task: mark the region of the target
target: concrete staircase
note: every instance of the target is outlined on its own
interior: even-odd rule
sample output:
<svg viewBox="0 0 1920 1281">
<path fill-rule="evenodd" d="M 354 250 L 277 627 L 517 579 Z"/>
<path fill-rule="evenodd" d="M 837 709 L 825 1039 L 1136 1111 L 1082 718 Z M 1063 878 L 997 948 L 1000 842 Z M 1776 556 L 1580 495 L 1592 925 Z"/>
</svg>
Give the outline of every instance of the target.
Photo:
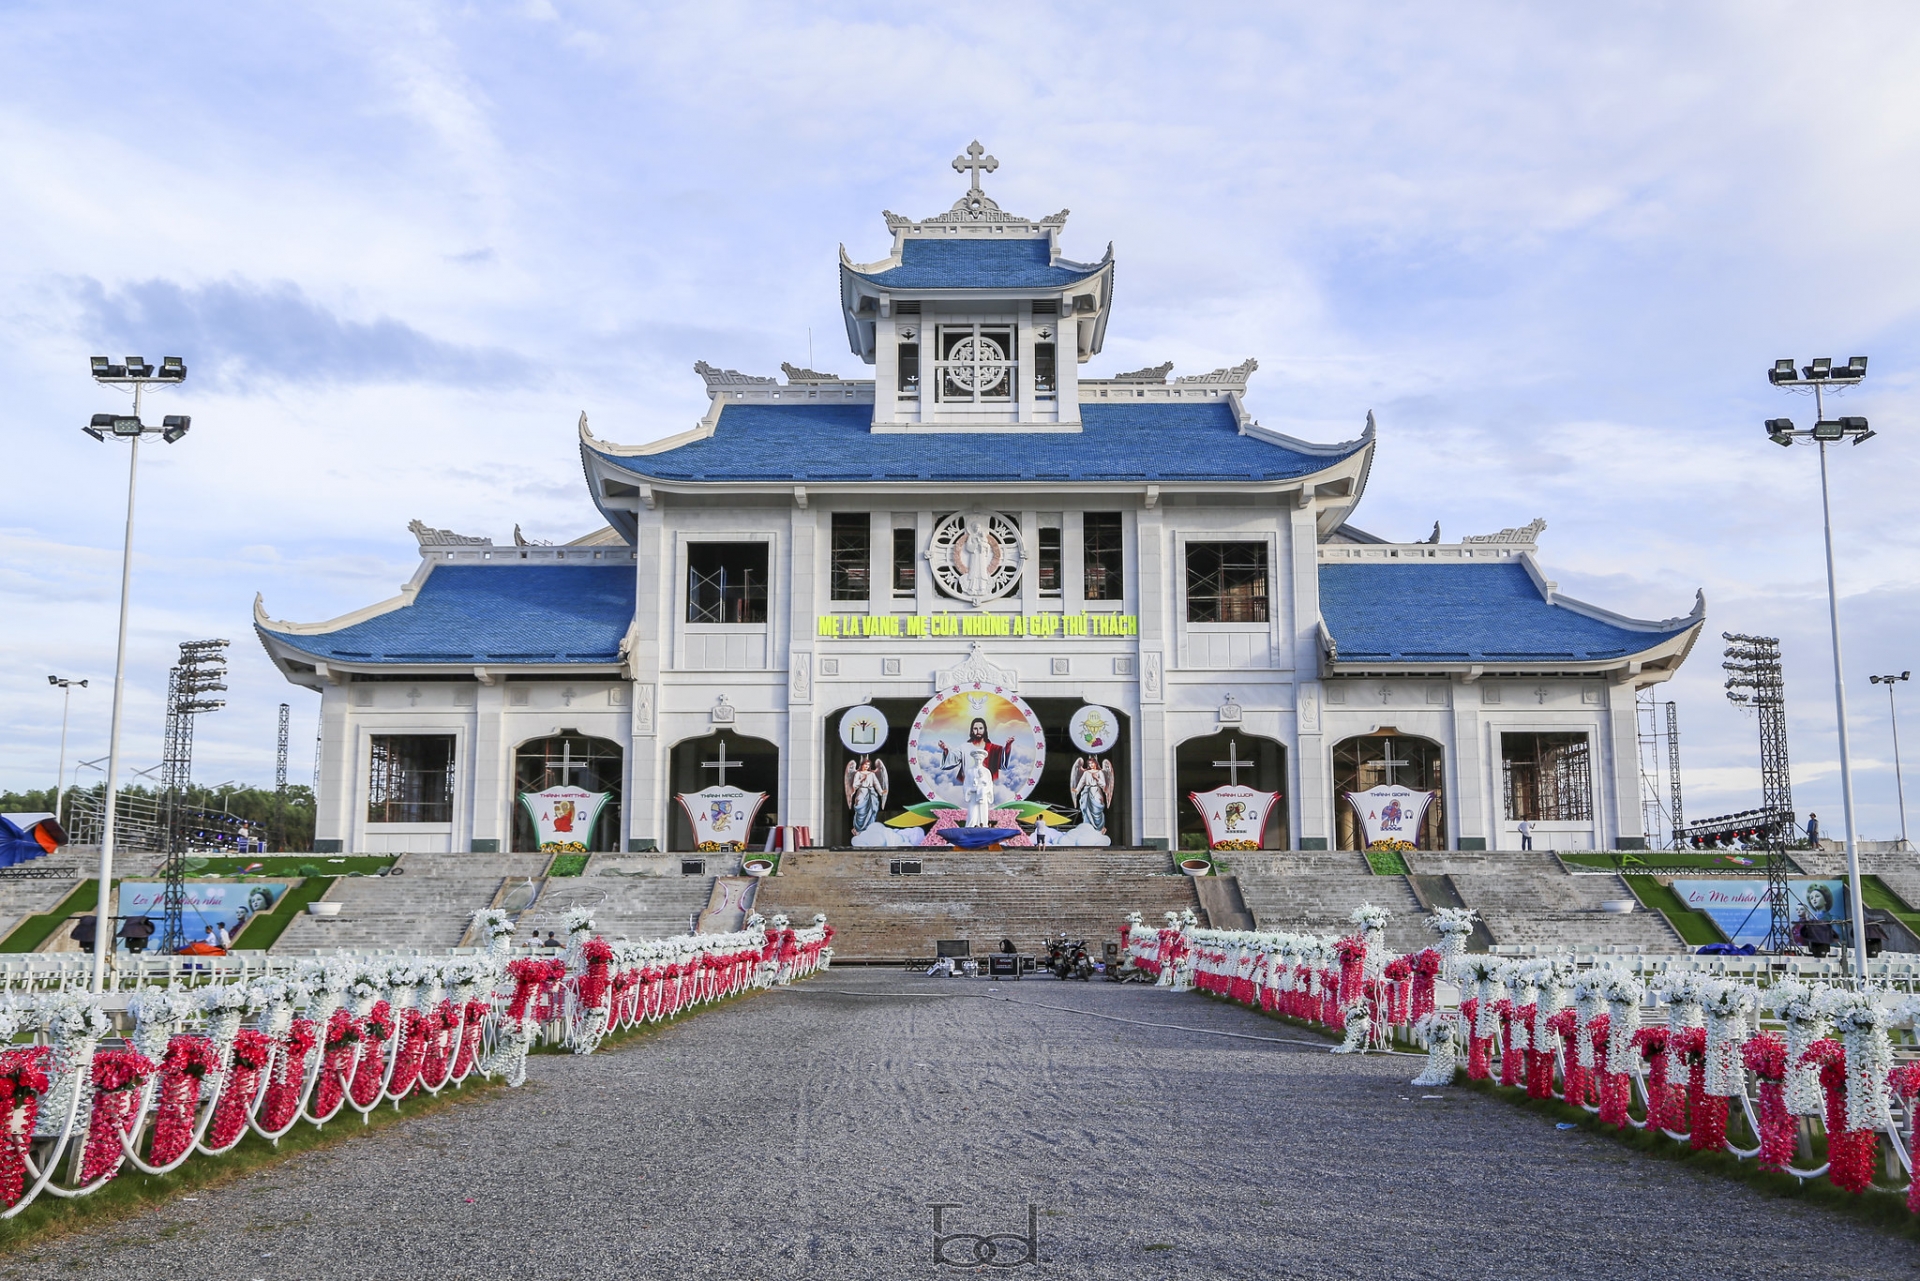
<svg viewBox="0 0 1920 1281">
<path fill-rule="evenodd" d="M 1420 923 L 1424 914 L 1405 876 L 1373 876 L 1364 856 L 1356 852 L 1274 851 L 1238 851 L 1225 856 L 1239 883 L 1241 895 L 1261 930 L 1343 935 L 1356 929 L 1349 919 L 1352 911 L 1367 902 L 1393 913 L 1386 930 L 1388 945 L 1401 952 L 1417 950 L 1437 941 Z"/>
<path fill-rule="evenodd" d="M 938 939 L 967 939 L 977 956 L 996 949 L 1004 936 L 1029 953 L 1063 930 L 1095 946 L 1116 936 L 1126 913 L 1139 910 L 1147 922 L 1157 926 L 1166 910 L 1200 910 L 1192 878 L 1173 872 L 1170 856 L 1160 851 L 1060 848 L 987 852 L 895 850 L 849 851 L 805 850 L 784 858 L 778 874 L 762 882 L 755 907 L 766 916 L 784 912 L 799 925 L 824 911 L 835 929 L 836 961 L 890 961 L 933 956 Z M 901 859 L 921 865 L 919 874 L 890 875 L 890 864 Z"/>
<path fill-rule="evenodd" d="M 474 912 L 491 904 L 505 879 L 498 875 L 409 874 L 341 878 L 332 885 L 322 899 L 343 904 L 339 917 L 316 917 L 303 912 L 294 918 L 270 950 L 279 954 L 300 954 L 339 947 L 436 950 L 460 946 Z"/>
<path fill-rule="evenodd" d="M 1475 908 L 1501 946 L 1548 946 L 1574 951 L 1679 952 L 1690 950 L 1663 914 L 1641 907 L 1626 915 L 1605 912 L 1604 902 L 1635 898 L 1621 876 L 1609 874 L 1571 874 L 1550 851 L 1440 851 L 1407 853 L 1409 869 L 1419 875 L 1447 875 L 1466 905 Z"/>
<path fill-rule="evenodd" d="M 518 938 L 528 938 L 536 930 L 543 938 L 550 929 L 565 937 L 564 918 L 567 912 L 578 906 L 592 911 L 597 931 L 609 938 L 650 939 L 690 933 L 698 913 L 708 905 L 714 877 L 670 875 L 636 877 L 610 876 L 548 877 L 532 906 L 517 918 Z"/>
</svg>

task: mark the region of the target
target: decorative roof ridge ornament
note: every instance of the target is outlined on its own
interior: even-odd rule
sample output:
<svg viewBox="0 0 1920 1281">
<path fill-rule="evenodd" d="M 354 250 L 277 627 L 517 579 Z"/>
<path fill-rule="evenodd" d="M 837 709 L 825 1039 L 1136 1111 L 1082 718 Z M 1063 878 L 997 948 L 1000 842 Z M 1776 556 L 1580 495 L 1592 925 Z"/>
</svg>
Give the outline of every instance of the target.
<svg viewBox="0 0 1920 1281">
<path fill-rule="evenodd" d="M 1169 360 L 1159 365 L 1113 375 L 1110 381 L 1119 382 L 1165 384 L 1168 376 L 1174 367 L 1174 362 Z M 1179 381 L 1190 381 L 1183 379 Z"/>
<path fill-rule="evenodd" d="M 737 370 L 716 368 L 703 360 L 695 361 L 694 369 L 703 379 L 710 391 L 716 387 L 739 386 L 769 386 L 778 384 L 777 378 L 744 374 Z"/>
<path fill-rule="evenodd" d="M 1239 365 L 1219 368 L 1205 374 L 1181 376 L 1172 380 L 1176 385 L 1207 385 L 1244 387 L 1248 382 L 1252 373 L 1259 368 L 1256 358 L 1250 357 Z"/>
<path fill-rule="evenodd" d="M 789 387 L 795 384 L 836 383 L 843 381 L 838 374 L 824 373 L 793 365 L 783 361 L 780 367 L 787 378 Z"/>
<path fill-rule="evenodd" d="M 1540 535 L 1548 525 L 1544 518 L 1536 518 L 1525 526 L 1503 529 L 1494 534 L 1465 536 L 1460 539 L 1461 544 L 1501 544 L 1530 545 L 1537 544 Z"/>
<path fill-rule="evenodd" d="M 1000 667 L 985 658 L 983 642 L 971 641 L 968 656 L 955 667 L 937 670 L 934 675 L 935 692 L 963 685 L 979 684 L 1013 693 L 1017 692 L 1018 672 L 1014 669 Z"/>
<path fill-rule="evenodd" d="M 420 547 L 463 546 L 493 546 L 491 537 L 461 535 L 447 529 L 438 529 L 426 526 L 421 520 L 415 519 L 410 521 L 407 527 L 415 536 Z"/>
<path fill-rule="evenodd" d="M 923 219 L 909 219 L 883 209 L 883 216 L 890 232 L 895 233 L 927 225 L 939 226 L 980 223 L 1016 224 L 1024 228 L 1045 232 L 1056 232 L 1063 227 L 1070 211 L 1065 210 L 1037 221 L 1004 212 L 997 203 L 985 195 L 980 185 L 981 174 L 997 171 L 999 161 L 988 153 L 976 138 L 952 163 L 954 170 L 969 176 L 970 188 L 946 213 Z"/>
</svg>

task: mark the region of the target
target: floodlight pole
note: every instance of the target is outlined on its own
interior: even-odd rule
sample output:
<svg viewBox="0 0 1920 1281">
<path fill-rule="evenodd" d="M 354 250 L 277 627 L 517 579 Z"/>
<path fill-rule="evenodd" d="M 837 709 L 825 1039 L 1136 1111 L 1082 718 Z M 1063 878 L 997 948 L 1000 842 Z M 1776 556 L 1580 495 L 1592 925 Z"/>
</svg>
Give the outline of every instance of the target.
<svg viewBox="0 0 1920 1281">
<path fill-rule="evenodd" d="M 63 826 L 62 805 L 65 787 L 65 772 L 64 768 L 70 708 L 71 688 L 77 684 L 84 688 L 89 683 L 85 680 L 76 681 L 49 675 L 49 682 L 63 689 L 63 714 L 59 753 L 59 762 L 56 778 L 56 790 L 54 816 L 56 824 Z"/>
<path fill-rule="evenodd" d="M 94 959 L 90 990 L 95 994 L 103 992 L 107 957 L 112 938 L 111 892 L 116 821 L 116 796 L 122 722 L 130 596 L 130 584 L 140 435 L 134 435 L 130 442 L 129 477 L 115 671 L 113 685 L 109 754 L 106 775 L 95 926 Z M 134 418 L 139 418 L 142 387 L 139 381 L 134 382 Z"/>
<path fill-rule="evenodd" d="M 1896 789 L 1901 825 L 1901 840 L 1903 847 L 1908 845 L 1907 821 L 1904 804 L 1904 791 L 1897 731 L 1897 712 L 1894 696 L 1894 683 L 1909 679 L 1908 673 L 1904 672 L 1898 675 L 1874 676 L 1870 678 L 1873 683 L 1885 685 L 1889 696 L 1889 708 L 1893 750 L 1896 770 Z"/>
<path fill-rule="evenodd" d="M 1839 628 L 1827 462 L 1827 441 L 1817 441 L 1819 449 L 1824 533 L 1841 778 L 1854 963 L 1855 973 L 1863 982 L 1866 978 L 1866 929 L 1859 863 L 1843 665 L 1841 633 Z M 1816 383 L 1816 397 L 1820 398 L 1821 390 Z"/>
</svg>

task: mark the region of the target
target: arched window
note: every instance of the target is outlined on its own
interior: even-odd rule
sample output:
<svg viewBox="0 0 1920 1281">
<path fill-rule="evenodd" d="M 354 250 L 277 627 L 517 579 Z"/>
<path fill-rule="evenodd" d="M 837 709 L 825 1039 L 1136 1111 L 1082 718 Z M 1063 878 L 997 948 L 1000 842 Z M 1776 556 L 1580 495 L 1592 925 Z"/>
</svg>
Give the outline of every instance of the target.
<svg viewBox="0 0 1920 1281">
<path fill-rule="evenodd" d="M 1442 747 L 1433 741 L 1384 729 L 1376 734 L 1351 738 L 1338 743 L 1333 750 L 1338 849 L 1363 850 L 1366 844 L 1360 819 L 1347 796 L 1383 785 L 1397 785 L 1434 793 L 1424 812 L 1414 845 L 1421 850 L 1447 849 L 1447 827 L 1444 806 L 1444 772 Z"/>
<path fill-rule="evenodd" d="M 1278 741 L 1235 730 L 1225 730 L 1215 734 L 1185 740 L 1176 747 L 1176 802 L 1178 845 L 1184 849 L 1206 849 L 1208 836 L 1201 815 L 1189 798 L 1192 793 L 1210 791 L 1237 778 L 1240 784 L 1280 795 L 1269 812 L 1261 843 L 1262 848 L 1283 849 L 1291 846 L 1285 746 Z"/>
<path fill-rule="evenodd" d="M 672 797 L 700 791 L 724 781 L 731 786 L 766 795 L 745 838 L 746 850 L 762 849 L 771 827 L 780 822 L 779 751 L 774 743 L 728 730 L 723 730 L 675 744 L 670 753 L 669 850 L 679 852 L 693 852 L 699 847 L 684 807 Z"/>
<path fill-rule="evenodd" d="M 523 743 L 515 751 L 515 784 L 512 850 L 520 852 L 538 852 L 541 843 L 532 818 L 519 797 L 557 787 L 577 787 L 591 793 L 610 794 L 593 819 L 590 830 L 577 838 L 592 852 L 605 852 L 619 849 L 624 769 L 622 748 L 614 741 L 577 734 L 564 734 Z"/>
</svg>

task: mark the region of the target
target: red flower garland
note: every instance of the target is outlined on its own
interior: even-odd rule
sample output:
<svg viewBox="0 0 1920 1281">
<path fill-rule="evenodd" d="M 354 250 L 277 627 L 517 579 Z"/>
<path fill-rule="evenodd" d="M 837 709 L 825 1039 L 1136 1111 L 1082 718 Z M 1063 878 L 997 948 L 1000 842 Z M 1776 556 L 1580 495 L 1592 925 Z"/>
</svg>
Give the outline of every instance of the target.
<svg viewBox="0 0 1920 1281">
<path fill-rule="evenodd" d="M 0 1202 L 11 1207 L 24 1193 L 26 1178 L 26 1154 L 32 1142 L 41 1098 L 51 1086 L 46 1065 L 52 1054 L 51 1047 L 42 1045 L 0 1052 L 0 1109 L 4 1109 L 4 1120 L 0 1122 Z"/>
<path fill-rule="evenodd" d="M 1587 1102 L 1591 1087 L 1591 1074 L 1588 1068 L 1580 1063 L 1577 1049 L 1579 1041 L 1578 1010 L 1567 1008 L 1556 1012 L 1548 1018 L 1547 1025 L 1559 1038 L 1564 1049 L 1563 1078 L 1563 1098 L 1569 1105 L 1584 1106 Z M 1549 1077 L 1551 1074 L 1551 1060 L 1553 1056 L 1549 1053 Z"/>
<path fill-rule="evenodd" d="M 464 1025 L 461 1032 L 461 1041 L 448 1079 L 463 1080 L 472 1069 L 480 1047 L 484 1019 L 488 1011 L 488 1002 L 474 998 L 466 1003 Z"/>
<path fill-rule="evenodd" d="M 1368 943 L 1363 934 L 1357 933 L 1339 938 L 1334 945 L 1334 951 L 1339 964 L 1338 989 L 1337 1003 L 1343 1007 L 1358 998 Z"/>
<path fill-rule="evenodd" d="M 161 1080 L 148 1159 L 150 1164 L 162 1166 L 171 1164 L 186 1154 L 194 1140 L 194 1123 L 204 1078 L 220 1066 L 213 1045 L 206 1037 L 182 1034 L 172 1037 L 159 1068 Z"/>
<path fill-rule="evenodd" d="M 1388 962 L 1383 969 L 1383 978 L 1391 984 L 1388 1001 L 1388 1021 L 1398 1025 L 1411 1022 L 1410 1005 L 1410 982 L 1413 976 L 1412 958 L 1405 956 L 1399 956 Z"/>
<path fill-rule="evenodd" d="M 1609 1061 L 1610 1015 L 1601 1012 L 1588 1023 L 1588 1032 L 1594 1063 L 1599 1122 L 1625 1128 L 1629 1123 L 1629 1108 L 1631 1097 L 1630 1077 L 1621 1064 L 1622 1070 L 1614 1070 Z"/>
<path fill-rule="evenodd" d="M 1689 1072 L 1686 1093 L 1689 1122 L 1690 1145 L 1694 1150 L 1716 1151 L 1724 1146 L 1728 1115 L 1728 1102 L 1724 1096 L 1710 1096 L 1705 1093 L 1706 1051 L 1707 1034 L 1705 1028 L 1687 1028 L 1673 1035 L 1673 1045 Z"/>
<path fill-rule="evenodd" d="M 348 1009 L 335 1009 L 328 1022 L 320 1079 L 316 1084 L 313 1114 L 319 1121 L 329 1118 L 342 1106 L 348 1077 L 354 1066 L 354 1056 L 362 1039 L 362 1026 Z"/>
<path fill-rule="evenodd" d="M 1490 1058 L 1492 1037 L 1481 1037 L 1476 1033 L 1479 998 L 1467 998 L 1460 1003 L 1462 1025 L 1468 1037 L 1468 1056 L 1467 1069 L 1470 1080 L 1488 1080 L 1491 1074 Z"/>
<path fill-rule="evenodd" d="M 401 1020 L 401 1038 L 395 1050 L 393 1071 L 387 1085 L 387 1094 L 395 1099 L 404 1098 L 413 1088 L 419 1076 L 430 1038 L 437 1032 L 437 1019 L 416 1009 L 407 1009 Z"/>
<path fill-rule="evenodd" d="M 307 1072 L 308 1057 L 317 1043 L 317 1027 L 311 1019 L 295 1019 L 281 1043 L 281 1052 L 266 1091 L 262 1112 L 265 1128 L 274 1132 L 282 1130 L 293 1121 L 298 1110 Z"/>
<path fill-rule="evenodd" d="M 1443 965 L 1443 957 L 1437 949 L 1426 948 L 1412 956 L 1410 964 L 1413 975 L 1412 1001 L 1410 1012 L 1411 1020 L 1416 1021 L 1435 1009 L 1435 981 Z"/>
<path fill-rule="evenodd" d="M 1741 1048 L 1743 1065 L 1759 1079 L 1759 1167 L 1770 1170 L 1783 1170 L 1789 1163 L 1794 1153 L 1796 1120 L 1788 1111 L 1784 1096 L 1784 1082 L 1788 1067 L 1786 1042 L 1778 1033 L 1764 1032 L 1751 1037 Z"/>
<path fill-rule="evenodd" d="M 350 1099 L 358 1109 L 370 1108 L 380 1099 L 387 1077 L 387 1044 L 392 1038 L 396 1023 L 390 1004 L 385 999 L 376 1002 L 364 1020 L 363 1048 L 348 1090 Z"/>
<path fill-rule="evenodd" d="M 1662 1129 L 1678 1131 L 1684 1128 L 1684 1103 L 1680 1088 L 1667 1082 L 1667 1052 L 1670 1031 L 1664 1027 L 1646 1027 L 1635 1032 L 1630 1045 L 1640 1053 L 1647 1068 L 1646 1089 L 1648 1100 L 1648 1123 Z"/>
<path fill-rule="evenodd" d="M 589 940 L 581 949 L 588 965 L 586 971 L 579 980 L 578 993 L 583 1006 L 590 1011 L 606 1008 L 610 985 L 609 968 L 613 955 L 612 946 L 602 938 L 596 937 Z"/>
<path fill-rule="evenodd" d="M 1524 1058 L 1525 1082 L 1528 1096 L 1544 1100 L 1553 1097 L 1554 1053 L 1536 1044 L 1533 1033 L 1538 1014 L 1537 1003 L 1519 1007 L 1514 1012 L 1514 1021 L 1526 1031 L 1528 1042 Z"/>
<path fill-rule="evenodd" d="M 95 1091 L 82 1162 L 82 1184 L 90 1184 L 111 1177 L 118 1172 L 124 1157 L 124 1140 L 131 1127 L 133 1102 L 145 1080 L 155 1069 L 151 1061 L 131 1048 L 97 1050 L 93 1058 L 90 1078 Z"/>
<path fill-rule="evenodd" d="M 1844 1046 L 1833 1038 L 1822 1038 L 1812 1044 L 1802 1056 L 1802 1064 L 1818 1065 L 1820 1080 L 1824 1090 L 1830 1180 L 1834 1185 L 1856 1193 L 1864 1192 L 1871 1183 L 1873 1161 L 1877 1151 L 1877 1132 L 1870 1130 L 1847 1130 L 1846 1094 L 1847 1058 Z"/>
<path fill-rule="evenodd" d="M 1889 1084 L 1894 1097 L 1909 1103 L 1920 1091 L 1920 1064 L 1910 1063 L 1893 1070 L 1889 1076 Z M 1920 1177 L 1910 1179 L 1907 1201 L 1908 1209 L 1912 1212 L 1920 1213 Z"/>
<path fill-rule="evenodd" d="M 429 1090 L 438 1090 L 447 1082 L 454 1049 L 453 1036 L 460 1022 L 460 1009 L 449 1000 L 443 1000 L 437 1008 L 428 1014 L 429 1028 L 419 1074 L 420 1083 Z"/>
<path fill-rule="evenodd" d="M 237 1142 L 244 1133 L 259 1086 L 260 1075 L 272 1059 L 275 1041 L 265 1033 L 254 1029 L 244 1029 L 236 1034 L 230 1078 L 221 1092 L 209 1130 L 208 1143 L 213 1149 L 222 1150 Z"/>
<path fill-rule="evenodd" d="M 1502 998 L 1496 1002 L 1494 1008 L 1500 1020 L 1500 1034 L 1501 1056 L 1499 1084 L 1505 1088 L 1521 1085 L 1524 1060 L 1523 1054 L 1514 1050 L 1513 1025 L 1517 1017 L 1517 1011 L 1510 999 Z"/>
</svg>

